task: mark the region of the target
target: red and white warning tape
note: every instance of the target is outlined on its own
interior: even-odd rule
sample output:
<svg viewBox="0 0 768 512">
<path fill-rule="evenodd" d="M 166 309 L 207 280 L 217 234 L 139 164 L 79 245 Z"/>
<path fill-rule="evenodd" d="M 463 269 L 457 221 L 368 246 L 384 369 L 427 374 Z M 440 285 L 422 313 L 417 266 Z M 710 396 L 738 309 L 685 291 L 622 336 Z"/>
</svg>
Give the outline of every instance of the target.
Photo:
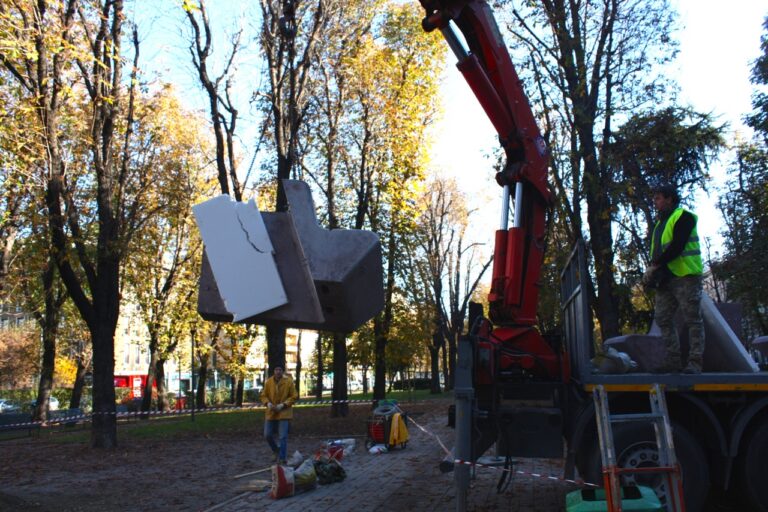
<svg viewBox="0 0 768 512">
<path fill-rule="evenodd" d="M 452 463 L 457 464 L 467 465 L 475 467 L 486 468 L 503 472 L 507 471 L 517 475 L 554 481 L 559 481 L 581 486 L 593 487 L 597 488 L 602 486 L 581 480 L 567 479 L 563 477 L 552 475 L 547 475 L 539 473 L 510 468 L 505 468 L 454 458 Z M 407 420 L 418 427 L 421 431 L 434 438 L 448 457 L 452 456 L 451 451 L 447 448 L 438 435 L 428 430 L 410 417 Z"/>
<path fill-rule="evenodd" d="M 122 412 L 114 411 L 95 411 L 91 413 L 69 416 L 63 416 L 54 418 L 44 421 L 33 421 L 0 425 L 0 432 L 4 429 L 20 427 L 44 427 L 84 420 L 88 420 L 94 416 L 103 415 L 114 416 L 117 418 L 127 418 L 143 416 L 179 416 L 193 413 L 209 413 L 236 410 L 247 410 L 265 408 L 263 404 L 249 404 L 251 405 L 177 409 L 165 411 L 154 410 L 145 412 L 139 411 Z M 375 402 L 372 400 L 317 400 L 313 401 L 298 401 L 293 406 L 345 404 L 360 405 L 365 404 L 370 405 Z"/>
<path fill-rule="evenodd" d="M 194 413 L 209 413 L 234 410 L 245 410 L 265 408 L 262 404 L 255 404 L 242 406 L 230 406 L 211 408 L 201 408 L 174 410 L 169 411 L 125 412 L 110 411 L 62 417 L 44 421 L 27 422 L 2 425 L 0 429 L 12 427 L 30 427 L 39 426 L 43 427 L 82 420 L 87 420 L 97 415 L 113 415 L 117 418 L 127 418 L 147 415 L 152 416 L 179 416 Z M 454 464 L 459 464 L 502 471 L 511 471 L 515 474 L 530 477 L 565 482 L 580 486 L 597 487 L 602 486 L 580 480 L 574 480 L 552 475 L 548 475 L 516 469 L 502 468 L 496 466 L 458 459 L 453 459 Z M 298 406 L 311 405 L 329 405 L 343 403 L 356 405 L 365 404 L 371 405 L 373 400 L 318 400 L 316 401 L 300 401 L 294 404 Z M 448 457 L 452 456 L 451 452 L 445 445 L 438 435 L 430 431 L 409 416 L 408 420 L 428 436 L 433 437 Z"/>
</svg>

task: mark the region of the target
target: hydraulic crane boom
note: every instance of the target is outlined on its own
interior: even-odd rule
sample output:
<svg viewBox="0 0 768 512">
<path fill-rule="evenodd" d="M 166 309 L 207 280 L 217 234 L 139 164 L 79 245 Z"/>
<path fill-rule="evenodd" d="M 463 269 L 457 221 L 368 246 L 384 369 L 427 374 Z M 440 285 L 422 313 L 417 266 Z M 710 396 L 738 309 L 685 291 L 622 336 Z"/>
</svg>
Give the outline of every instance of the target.
<svg viewBox="0 0 768 512">
<path fill-rule="evenodd" d="M 457 66 L 462 73 L 497 132 L 507 157 L 506 167 L 496 178 L 503 188 L 502 224 L 497 232 L 490 301 L 492 305 L 491 319 L 498 324 L 533 325 L 536 321 L 537 281 L 542 260 L 546 209 L 553 199 L 547 181 L 549 154 L 490 8 L 484 0 L 420 0 L 427 13 L 422 24 L 425 31 L 440 29 L 458 61 Z M 510 191 L 515 193 L 515 210 L 512 227 L 508 226 L 507 208 Z M 450 21 L 460 29 L 469 47 L 469 51 L 465 50 Z"/>
<path fill-rule="evenodd" d="M 518 365 L 540 376 L 555 377 L 560 373 L 557 357 L 535 328 L 540 269 L 542 264 L 546 231 L 546 213 L 553 199 L 547 180 L 549 154 L 492 12 L 485 0 L 420 0 L 427 13 L 421 24 L 426 31 L 440 29 L 458 61 L 457 65 L 497 132 L 508 159 L 503 170 L 497 174 L 497 182 L 503 187 L 501 224 L 496 233 L 491 290 L 489 296 L 491 321 L 497 326 L 489 337 L 499 358 L 502 369 Z M 514 214 L 511 227 L 508 220 L 509 197 L 514 192 Z M 465 49 L 453 25 L 461 31 L 469 48 Z M 488 375 L 487 379 L 494 380 L 496 375 Z"/>
</svg>

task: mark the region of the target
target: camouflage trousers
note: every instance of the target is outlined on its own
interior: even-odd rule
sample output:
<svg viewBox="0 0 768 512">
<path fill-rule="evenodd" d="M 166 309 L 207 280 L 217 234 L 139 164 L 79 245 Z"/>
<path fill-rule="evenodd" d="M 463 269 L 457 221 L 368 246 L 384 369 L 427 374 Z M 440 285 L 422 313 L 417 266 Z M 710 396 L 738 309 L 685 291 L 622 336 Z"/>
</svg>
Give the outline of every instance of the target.
<svg viewBox="0 0 768 512">
<path fill-rule="evenodd" d="M 701 312 L 702 276 L 686 276 L 684 277 L 674 277 L 659 287 L 656 292 L 655 311 L 655 319 L 661 330 L 662 339 L 666 345 L 668 361 L 668 365 L 675 367 L 681 367 L 680 354 L 680 344 L 674 321 L 675 315 L 679 307 L 682 314 L 684 325 L 688 331 L 689 349 L 688 362 L 696 365 L 701 369 L 704 347 L 704 333 Z"/>
</svg>

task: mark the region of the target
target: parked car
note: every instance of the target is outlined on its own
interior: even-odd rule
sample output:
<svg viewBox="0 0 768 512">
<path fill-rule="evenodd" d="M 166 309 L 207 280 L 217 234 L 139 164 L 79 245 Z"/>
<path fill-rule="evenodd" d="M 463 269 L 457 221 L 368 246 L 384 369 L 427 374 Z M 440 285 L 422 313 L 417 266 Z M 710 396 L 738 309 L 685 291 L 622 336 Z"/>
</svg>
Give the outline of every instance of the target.
<svg viewBox="0 0 768 512">
<path fill-rule="evenodd" d="M 10 399 L 0 398 L 0 413 L 16 413 L 21 411 L 21 407 L 18 403 Z"/>
<path fill-rule="evenodd" d="M 55 397 L 50 395 L 49 400 L 49 410 L 54 411 L 59 409 L 59 400 Z M 35 408 L 37 404 L 37 400 L 34 400 L 29 404 L 31 408 Z"/>
</svg>

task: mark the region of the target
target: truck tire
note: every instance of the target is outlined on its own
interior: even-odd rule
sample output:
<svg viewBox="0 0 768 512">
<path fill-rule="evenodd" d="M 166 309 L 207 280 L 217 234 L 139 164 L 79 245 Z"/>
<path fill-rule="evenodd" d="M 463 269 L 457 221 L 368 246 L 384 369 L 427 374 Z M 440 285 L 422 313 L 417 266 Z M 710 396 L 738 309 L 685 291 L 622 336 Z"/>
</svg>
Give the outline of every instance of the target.
<svg viewBox="0 0 768 512">
<path fill-rule="evenodd" d="M 766 485 L 766 475 L 768 475 L 768 423 L 764 423 L 754 430 L 743 450 L 736 462 L 737 476 L 737 485 L 741 490 L 740 494 L 751 506 L 750 510 L 762 512 L 768 512 L 768 485 Z"/>
<path fill-rule="evenodd" d="M 696 439 L 678 424 L 673 423 L 673 438 L 677 458 L 682 470 L 685 503 L 687 512 L 701 512 L 706 502 L 709 486 L 709 468 L 706 454 Z M 653 428 L 650 424 L 627 423 L 614 425 L 613 430 L 617 465 L 624 468 L 635 467 L 649 467 L 658 466 L 658 452 Z M 666 504 L 666 491 L 662 473 L 637 475 L 629 474 L 622 476 L 623 485 L 644 485 L 654 489 L 662 502 Z M 595 446 L 591 459 L 590 469 L 584 476 L 586 481 L 603 485 L 602 464 L 599 446 Z"/>
</svg>

